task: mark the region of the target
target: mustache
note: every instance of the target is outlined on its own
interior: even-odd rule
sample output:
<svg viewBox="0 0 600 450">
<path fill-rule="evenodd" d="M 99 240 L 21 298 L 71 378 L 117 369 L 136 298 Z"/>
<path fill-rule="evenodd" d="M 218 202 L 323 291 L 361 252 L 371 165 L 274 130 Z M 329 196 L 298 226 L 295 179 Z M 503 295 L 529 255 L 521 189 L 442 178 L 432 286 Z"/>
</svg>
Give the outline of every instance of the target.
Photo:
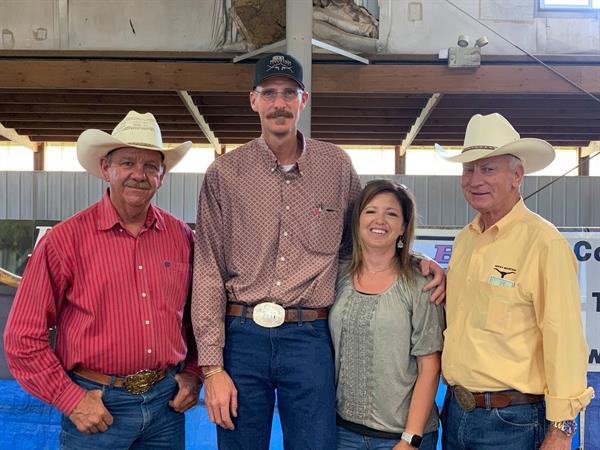
<svg viewBox="0 0 600 450">
<path fill-rule="evenodd" d="M 286 110 L 282 109 L 278 109 L 274 111 L 268 114 L 267 113 L 267 118 L 271 119 L 272 118 L 277 118 L 281 117 L 288 118 L 292 118 L 294 117 L 292 113 Z"/>
<path fill-rule="evenodd" d="M 125 188 L 126 187 L 127 187 L 139 189 L 145 189 L 147 190 L 151 188 L 150 184 L 146 181 L 142 181 L 138 182 L 133 180 L 129 180 L 124 183 Z"/>
</svg>

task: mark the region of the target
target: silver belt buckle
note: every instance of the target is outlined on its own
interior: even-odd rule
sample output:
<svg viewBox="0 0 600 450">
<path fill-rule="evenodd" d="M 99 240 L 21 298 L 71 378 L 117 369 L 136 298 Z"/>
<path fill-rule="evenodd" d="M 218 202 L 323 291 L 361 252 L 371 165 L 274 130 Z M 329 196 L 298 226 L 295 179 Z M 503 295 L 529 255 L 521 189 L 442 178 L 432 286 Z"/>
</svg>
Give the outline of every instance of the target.
<svg viewBox="0 0 600 450">
<path fill-rule="evenodd" d="M 252 316 L 254 322 L 259 325 L 266 328 L 272 328 L 277 327 L 283 324 L 285 320 L 285 309 L 280 305 L 270 302 L 264 302 L 253 307 Z"/>
</svg>

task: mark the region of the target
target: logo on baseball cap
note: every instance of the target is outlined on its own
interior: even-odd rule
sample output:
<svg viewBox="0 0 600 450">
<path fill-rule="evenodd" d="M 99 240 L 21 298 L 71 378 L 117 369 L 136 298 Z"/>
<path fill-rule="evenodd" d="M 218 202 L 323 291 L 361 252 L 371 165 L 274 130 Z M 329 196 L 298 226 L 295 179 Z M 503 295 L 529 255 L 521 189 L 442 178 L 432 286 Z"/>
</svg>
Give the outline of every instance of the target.
<svg viewBox="0 0 600 450">
<path fill-rule="evenodd" d="M 275 53 L 260 59 L 256 64 L 256 68 L 253 89 L 269 78 L 280 76 L 288 77 L 296 82 L 301 89 L 305 89 L 302 79 L 303 79 L 303 70 L 299 61 L 292 56 L 284 53 Z"/>
</svg>

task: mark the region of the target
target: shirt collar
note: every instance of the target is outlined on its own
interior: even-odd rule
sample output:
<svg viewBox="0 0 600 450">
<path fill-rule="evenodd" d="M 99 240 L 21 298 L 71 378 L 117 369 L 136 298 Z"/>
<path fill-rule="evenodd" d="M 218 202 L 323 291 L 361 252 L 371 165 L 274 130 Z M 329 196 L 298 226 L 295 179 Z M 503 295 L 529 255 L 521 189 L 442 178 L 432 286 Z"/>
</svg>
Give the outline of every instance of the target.
<svg viewBox="0 0 600 450">
<path fill-rule="evenodd" d="M 125 228 L 123 223 L 110 199 L 110 188 L 107 188 L 100 202 L 99 202 L 97 223 L 98 229 L 103 231 L 111 229 L 118 224 L 122 227 Z M 150 204 L 149 206 L 145 224 L 145 228 L 149 228 L 153 226 L 158 230 L 164 230 L 165 226 L 164 217 L 159 209 Z"/>
<path fill-rule="evenodd" d="M 271 173 L 279 168 L 277 159 L 272 151 L 268 146 L 264 138 L 262 136 L 257 139 L 258 152 Z M 307 167 L 307 150 L 306 141 L 303 135 L 300 131 L 297 131 L 297 137 L 298 143 L 302 149 L 302 152 L 296 163 L 300 176 Z"/>
<path fill-rule="evenodd" d="M 523 215 L 527 209 L 522 198 L 519 199 L 519 200 L 507 214 L 497 222 L 488 229 L 493 230 L 497 233 L 505 229 L 514 223 L 520 221 Z M 482 229 L 480 222 L 480 216 L 479 212 L 469 225 L 469 228 L 476 233 L 481 234 L 484 232 Z"/>
</svg>

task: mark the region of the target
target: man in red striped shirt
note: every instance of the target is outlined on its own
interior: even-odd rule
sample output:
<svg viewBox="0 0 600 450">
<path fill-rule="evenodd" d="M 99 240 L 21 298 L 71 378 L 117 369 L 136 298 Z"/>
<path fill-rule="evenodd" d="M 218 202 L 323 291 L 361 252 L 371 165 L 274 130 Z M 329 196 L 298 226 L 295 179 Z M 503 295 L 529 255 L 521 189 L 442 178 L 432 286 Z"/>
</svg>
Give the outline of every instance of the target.
<svg viewBox="0 0 600 450">
<path fill-rule="evenodd" d="M 164 149 L 159 127 L 151 113 L 141 114 L 131 111 L 110 135 L 100 130 L 85 130 L 77 142 L 78 160 L 88 172 L 108 182 L 110 186 L 100 201 L 57 225 L 42 238 L 33 253 L 14 301 L 4 334 L 6 355 L 11 372 L 25 390 L 62 411 L 61 449 L 74 449 L 185 448 L 184 411 L 196 404 L 200 385 L 200 375 L 188 311 L 188 295 L 193 242 L 191 230 L 186 224 L 150 203 L 166 172 L 181 160 L 191 146 L 191 141 L 172 149 Z M 56 326 L 56 347 L 51 349 L 48 330 Z"/>
</svg>

